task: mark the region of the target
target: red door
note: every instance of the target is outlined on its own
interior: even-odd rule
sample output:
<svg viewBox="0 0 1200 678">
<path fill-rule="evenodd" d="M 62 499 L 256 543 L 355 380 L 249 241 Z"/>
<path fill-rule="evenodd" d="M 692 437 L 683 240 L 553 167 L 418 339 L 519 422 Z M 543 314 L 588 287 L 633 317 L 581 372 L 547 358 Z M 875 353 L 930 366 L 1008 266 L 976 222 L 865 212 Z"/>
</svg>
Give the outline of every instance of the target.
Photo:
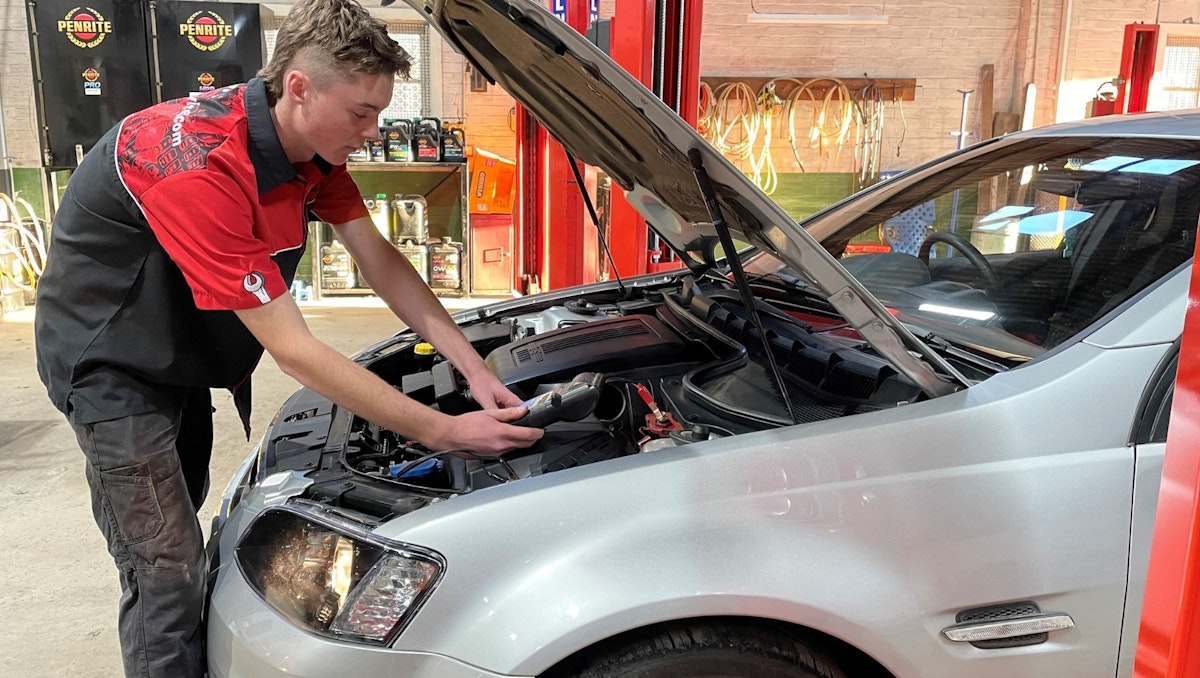
<svg viewBox="0 0 1200 678">
<path fill-rule="evenodd" d="M 471 293 L 478 295 L 510 295 L 513 276 L 512 240 L 513 232 L 513 220 L 511 214 L 471 214 L 470 218 L 471 238 Z"/>
</svg>

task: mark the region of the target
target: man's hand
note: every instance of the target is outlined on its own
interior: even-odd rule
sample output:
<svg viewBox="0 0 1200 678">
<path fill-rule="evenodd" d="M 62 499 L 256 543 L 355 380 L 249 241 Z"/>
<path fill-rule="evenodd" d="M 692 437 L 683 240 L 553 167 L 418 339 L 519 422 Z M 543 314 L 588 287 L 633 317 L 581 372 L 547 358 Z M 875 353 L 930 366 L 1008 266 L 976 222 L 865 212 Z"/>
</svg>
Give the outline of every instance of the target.
<svg viewBox="0 0 1200 678">
<path fill-rule="evenodd" d="M 471 412 L 453 417 L 449 420 L 450 426 L 439 440 L 432 441 L 432 449 L 453 450 L 467 450 L 483 456 L 496 456 L 512 450 L 526 448 L 538 441 L 543 435 L 542 429 L 507 424 L 525 415 L 528 408 L 521 406 Z"/>
<path fill-rule="evenodd" d="M 521 405 L 522 400 L 505 387 L 490 371 L 485 369 L 479 371 L 474 377 L 467 380 L 472 398 L 485 410 L 493 410 L 497 408 L 511 408 Z"/>
</svg>

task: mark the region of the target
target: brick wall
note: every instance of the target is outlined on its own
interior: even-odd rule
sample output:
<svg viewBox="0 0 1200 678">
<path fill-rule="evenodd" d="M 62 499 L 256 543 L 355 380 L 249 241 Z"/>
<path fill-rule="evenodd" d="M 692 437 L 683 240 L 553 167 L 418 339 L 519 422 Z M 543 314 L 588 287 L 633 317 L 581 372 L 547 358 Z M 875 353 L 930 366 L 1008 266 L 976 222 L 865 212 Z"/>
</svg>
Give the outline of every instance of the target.
<svg viewBox="0 0 1200 678">
<path fill-rule="evenodd" d="M 981 68 L 988 63 L 993 67 L 993 112 L 1021 113 L 1028 83 L 1035 84 L 1034 125 L 1083 118 L 1099 84 L 1117 74 L 1124 24 L 1140 21 L 1154 23 L 1157 0 L 1074 0 L 1071 4 L 1067 67 L 1060 62 L 1064 0 L 996 0 L 986 3 L 963 0 L 913 0 L 907 3 L 821 3 L 808 0 L 754 0 L 756 12 L 887 15 L 887 25 L 777 25 L 748 23 L 751 0 L 705 0 L 701 66 L 704 76 L 751 76 L 916 78 L 918 87 L 913 101 L 883 104 L 883 130 L 878 149 L 878 170 L 887 171 L 907 168 L 956 149 L 963 104 L 962 90 L 975 90 L 968 98 L 967 143 L 981 140 Z M 513 101 L 493 86 L 487 93 L 465 93 L 471 143 L 508 156 L 513 144 L 508 117 Z M 796 108 L 795 123 L 798 155 L 807 171 L 854 171 L 858 166 L 853 138 L 840 149 L 827 140 L 821 150 L 808 141 L 815 106 L 802 102 Z M 790 144 L 787 119 L 775 119 L 770 156 L 778 173 L 800 171 Z M 1195 0 L 1163 0 L 1159 12 L 1161 22 L 1181 21 L 1200 10 Z M 601 2 L 601 16 L 611 16 L 616 0 Z M 753 169 L 748 159 L 738 163 L 748 174 Z M 1065 81 L 1060 91 L 1055 84 L 1061 71 Z"/>
<path fill-rule="evenodd" d="M 957 89 L 979 89 L 980 67 L 995 65 L 994 110 L 1019 112 L 1025 82 L 1037 84 L 1036 124 L 1083 117 L 1097 86 L 1117 74 L 1124 24 L 1136 22 L 1180 22 L 1192 17 L 1200 22 L 1200 5 L 1191 0 L 1073 0 L 1062 89 L 1055 87 L 1062 65 L 1059 57 L 1064 0 L 909 0 L 903 3 L 817 2 L 810 0 L 753 0 L 756 11 L 888 15 L 886 26 L 748 25 L 751 0 L 706 0 L 701 60 L 704 75 L 737 76 L 859 77 L 863 76 L 916 78 L 918 86 L 915 101 L 885 105 L 880 170 L 906 168 L 955 148 L 962 101 Z M 3 118 L 9 154 L 17 167 L 37 167 L 39 157 L 24 4 L 21 0 L 0 0 L 0 93 L 4 100 Z M 467 92 L 462 59 L 443 47 L 442 70 L 442 115 L 448 119 L 465 118 L 469 127 L 468 143 L 510 157 L 514 154 L 509 118 L 512 100 L 494 86 L 485 93 Z M 843 149 L 836 161 L 832 152 L 823 160 L 805 144 L 800 153 L 811 168 L 852 170 L 853 149 Z M 785 130 L 777 130 L 772 154 L 779 172 L 796 171 Z M 980 124 L 977 92 L 971 96 L 968 126 L 977 141 Z M 602 1 L 601 16 L 611 16 L 616 0 Z"/>
<path fill-rule="evenodd" d="M 40 167 L 40 145 L 37 134 L 37 117 L 32 87 L 33 81 L 24 2 L 16 0 L 4 0 L 0 7 L 0 95 L 3 99 L 3 124 L 8 154 L 14 167 Z"/>
</svg>

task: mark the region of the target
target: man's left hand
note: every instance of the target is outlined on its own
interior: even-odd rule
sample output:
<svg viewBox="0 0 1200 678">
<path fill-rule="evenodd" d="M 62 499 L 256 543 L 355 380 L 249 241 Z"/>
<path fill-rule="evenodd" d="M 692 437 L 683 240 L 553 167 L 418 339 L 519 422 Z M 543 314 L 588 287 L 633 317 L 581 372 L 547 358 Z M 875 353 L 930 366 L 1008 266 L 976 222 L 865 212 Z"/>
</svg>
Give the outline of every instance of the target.
<svg viewBox="0 0 1200 678">
<path fill-rule="evenodd" d="M 522 404 L 522 400 L 510 391 L 489 371 L 484 370 L 476 377 L 468 380 L 471 396 L 484 410 L 512 407 Z"/>
</svg>

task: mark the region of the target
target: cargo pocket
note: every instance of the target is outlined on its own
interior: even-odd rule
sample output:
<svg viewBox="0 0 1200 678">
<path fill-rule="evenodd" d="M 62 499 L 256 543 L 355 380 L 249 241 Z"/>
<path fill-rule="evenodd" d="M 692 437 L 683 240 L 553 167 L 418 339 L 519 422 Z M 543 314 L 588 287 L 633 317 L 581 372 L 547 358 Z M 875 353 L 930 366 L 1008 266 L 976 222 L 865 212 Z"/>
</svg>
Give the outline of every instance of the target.
<svg viewBox="0 0 1200 678">
<path fill-rule="evenodd" d="M 134 465 L 100 472 L 103 486 L 116 521 L 122 543 L 128 546 L 145 541 L 158 535 L 164 526 L 163 515 L 154 485 L 149 463 L 145 462 Z"/>
</svg>

